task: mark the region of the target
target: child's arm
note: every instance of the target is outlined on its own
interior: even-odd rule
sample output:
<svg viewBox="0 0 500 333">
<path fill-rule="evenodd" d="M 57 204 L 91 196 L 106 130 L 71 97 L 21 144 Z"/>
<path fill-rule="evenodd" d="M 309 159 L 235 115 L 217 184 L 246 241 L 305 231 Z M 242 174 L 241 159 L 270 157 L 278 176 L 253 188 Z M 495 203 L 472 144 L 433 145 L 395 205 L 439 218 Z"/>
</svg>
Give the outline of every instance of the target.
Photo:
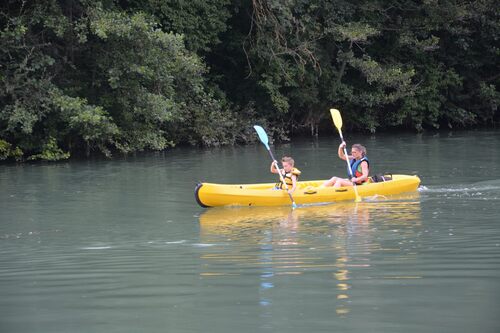
<svg viewBox="0 0 500 333">
<path fill-rule="evenodd" d="M 277 162 L 275 159 L 271 164 L 270 168 L 270 172 L 273 173 L 278 174 L 279 172 L 277 168 L 276 169 Z"/>
</svg>

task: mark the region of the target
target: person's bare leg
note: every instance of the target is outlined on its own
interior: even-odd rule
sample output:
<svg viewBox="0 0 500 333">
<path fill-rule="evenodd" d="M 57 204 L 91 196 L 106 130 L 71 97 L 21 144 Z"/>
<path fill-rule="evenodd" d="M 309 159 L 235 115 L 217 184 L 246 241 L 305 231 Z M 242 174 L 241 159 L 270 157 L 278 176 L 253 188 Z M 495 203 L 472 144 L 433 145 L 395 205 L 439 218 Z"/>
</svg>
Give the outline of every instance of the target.
<svg viewBox="0 0 500 333">
<path fill-rule="evenodd" d="M 351 181 L 347 179 L 344 179 L 338 178 L 333 186 L 337 188 L 345 186 L 351 186 L 353 185 Z"/>
<path fill-rule="evenodd" d="M 333 185 L 337 181 L 338 177 L 332 177 L 332 178 L 326 181 L 321 185 L 324 187 L 329 187 Z"/>
</svg>

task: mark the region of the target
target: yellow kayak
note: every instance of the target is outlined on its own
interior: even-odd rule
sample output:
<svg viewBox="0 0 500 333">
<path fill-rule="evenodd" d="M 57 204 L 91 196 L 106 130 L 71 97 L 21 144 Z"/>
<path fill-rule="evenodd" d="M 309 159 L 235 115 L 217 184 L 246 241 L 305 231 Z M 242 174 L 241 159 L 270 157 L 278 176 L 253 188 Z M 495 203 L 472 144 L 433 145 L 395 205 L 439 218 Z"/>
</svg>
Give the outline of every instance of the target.
<svg viewBox="0 0 500 333">
<path fill-rule="evenodd" d="M 196 201 L 203 207 L 232 206 L 278 206 L 291 204 L 290 198 L 285 190 L 274 189 L 275 183 L 247 184 L 227 184 L 201 183 L 196 186 L 195 193 Z M 312 181 L 301 181 L 297 183 L 297 188 L 293 194 L 293 198 L 297 204 L 308 204 L 333 202 L 351 200 L 355 200 L 355 195 L 353 187 L 343 187 L 339 188 L 327 187 L 321 187 L 325 180 L 316 180 Z M 403 175 L 392 175 L 392 179 L 380 182 L 368 182 L 357 187 L 358 193 L 361 198 L 382 195 L 384 196 L 416 191 L 420 183 L 419 176 Z"/>
</svg>

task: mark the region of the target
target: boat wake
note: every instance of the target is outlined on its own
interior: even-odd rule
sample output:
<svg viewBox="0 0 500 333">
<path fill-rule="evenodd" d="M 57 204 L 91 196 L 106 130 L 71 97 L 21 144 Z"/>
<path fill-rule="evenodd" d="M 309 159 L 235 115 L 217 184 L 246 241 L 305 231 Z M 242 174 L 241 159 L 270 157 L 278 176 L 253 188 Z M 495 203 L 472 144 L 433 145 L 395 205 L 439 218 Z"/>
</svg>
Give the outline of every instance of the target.
<svg viewBox="0 0 500 333">
<path fill-rule="evenodd" d="M 491 181 L 483 181 L 470 184 L 459 184 L 447 186 L 419 186 L 418 191 L 422 194 L 432 194 L 448 196 L 457 196 L 480 197 L 489 197 L 496 200 L 497 196 L 491 197 L 492 194 L 500 192 L 500 180 L 493 180 Z"/>
</svg>

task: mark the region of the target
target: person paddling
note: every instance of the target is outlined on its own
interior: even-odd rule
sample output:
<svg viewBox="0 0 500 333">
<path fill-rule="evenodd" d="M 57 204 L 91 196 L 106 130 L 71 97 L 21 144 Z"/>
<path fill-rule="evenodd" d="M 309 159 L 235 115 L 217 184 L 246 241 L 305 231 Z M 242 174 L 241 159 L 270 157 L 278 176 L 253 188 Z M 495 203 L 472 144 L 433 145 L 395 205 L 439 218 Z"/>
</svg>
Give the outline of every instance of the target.
<svg viewBox="0 0 500 333">
<path fill-rule="evenodd" d="M 290 157 L 286 156 L 281 159 L 283 167 L 282 172 L 283 178 L 288 188 L 288 193 L 291 194 L 295 191 L 297 184 L 298 177 L 301 173 L 300 169 L 294 168 L 294 159 Z M 277 174 L 279 173 L 277 166 L 278 163 L 275 159 L 270 166 L 270 172 Z M 284 184 L 281 181 L 276 184 L 276 189 L 281 189 L 285 188 Z"/>
<path fill-rule="evenodd" d="M 328 180 L 324 182 L 322 186 L 332 186 L 336 187 L 347 186 L 353 186 L 353 184 L 360 185 L 367 181 L 369 176 L 369 161 L 366 155 L 367 152 L 365 147 L 360 144 L 354 144 L 351 149 L 351 155 L 345 156 L 344 152 L 344 148 L 347 144 L 343 141 L 339 146 L 338 151 L 338 157 L 344 160 L 349 159 L 352 177 L 348 178 L 333 177 Z"/>
</svg>

